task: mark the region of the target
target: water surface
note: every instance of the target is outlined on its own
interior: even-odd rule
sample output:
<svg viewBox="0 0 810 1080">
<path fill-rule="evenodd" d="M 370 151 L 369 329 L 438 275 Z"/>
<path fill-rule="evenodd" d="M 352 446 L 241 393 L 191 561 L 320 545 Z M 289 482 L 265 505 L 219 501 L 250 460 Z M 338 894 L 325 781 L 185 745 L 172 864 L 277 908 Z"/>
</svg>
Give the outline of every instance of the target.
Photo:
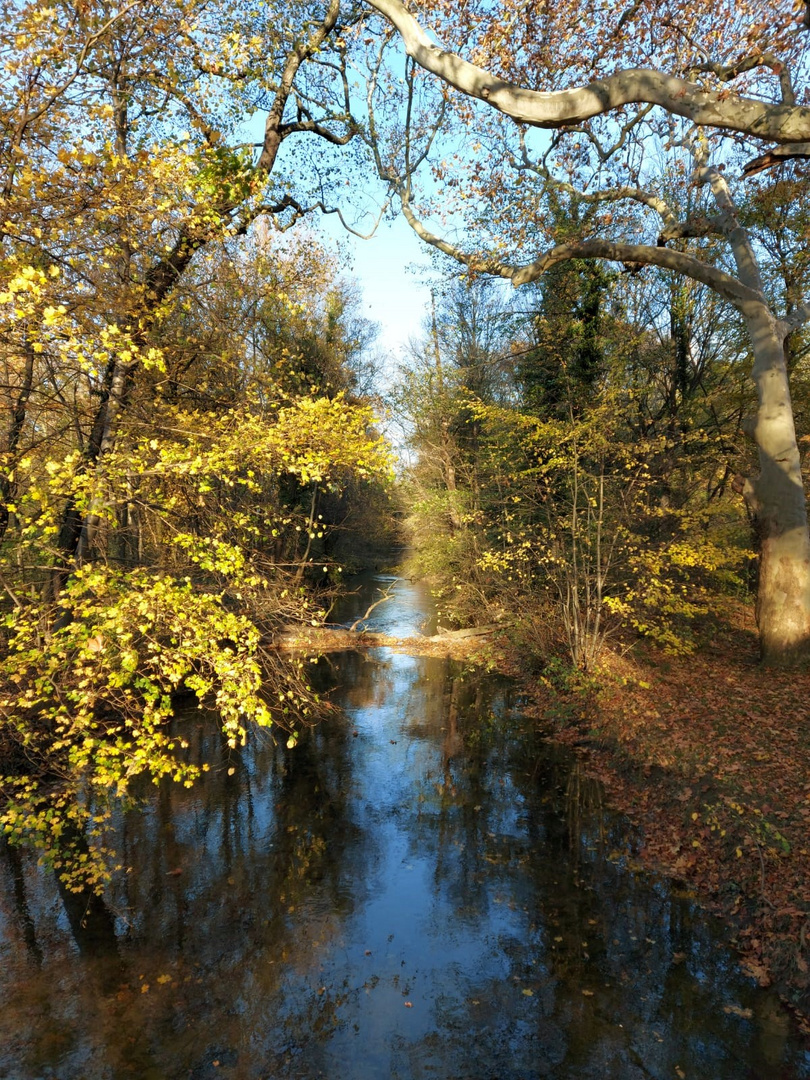
<svg viewBox="0 0 810 1080">
<path fill-rule="evenodd" d="M 165 785 L 143 807 L 120 818 L 117 841 L 130 872 L 117 880 L 104 908 L 83 915 L 27 857 L 4 854 L 0 861 L 0 1076 L 21 1080 L 327 1079 L 332 1080 L 586 1080 L 733 1080 L 810 1078 L 810 1058 L 774 997 L 741 976 L 716 927 L 668 887 L 627 868 L 633 837 L 621 819 L 603 812 L 598 790 L 566 755 L 549 749 L 528 729 L 508 686 L 434 658 L 415 658 L 382 649 L 322 659 L 312 675 L 333 687 L 340 713 L 303 737 L 294 751 L 264 732 L 239 754 L 227 751 L 211 717 L 196 711 L 182 722 L 193 731 L 192 753 L 213 769 L 192 792 Z M 399 581 L 396 599 L 373 612 L 372 627 L 403 634 L 416 629 L 430 609 L 417 587 Z"/>
</svg>

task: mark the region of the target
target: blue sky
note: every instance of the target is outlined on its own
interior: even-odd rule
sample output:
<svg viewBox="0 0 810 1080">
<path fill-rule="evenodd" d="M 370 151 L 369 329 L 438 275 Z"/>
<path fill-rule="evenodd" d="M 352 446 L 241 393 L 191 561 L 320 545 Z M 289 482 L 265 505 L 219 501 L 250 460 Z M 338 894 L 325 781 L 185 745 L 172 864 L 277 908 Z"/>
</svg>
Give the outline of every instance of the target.
<svg viewBox="0 0 810 1080">
<path fill-rule="evenodd" d="M 340 248 L 348 257 L 346 268 L 347 275 L 359 281 L 363 291 L 364 316 L 380 325 L 379 349 L 388 355 L 390 363 L 396 363 L 411 337 L 418 338 L 421 332 L 423 319 L 429 307 L 429 290 L 419 279 L 429 266 L 426 246 L 416 237 L 403 218 L 381 222 L 375 235 L 369 240 L 362 240 L 347 233 L 334 216 L 321 220 L 321 230 L 327 236 L 339 242 Z"/>
</svg>

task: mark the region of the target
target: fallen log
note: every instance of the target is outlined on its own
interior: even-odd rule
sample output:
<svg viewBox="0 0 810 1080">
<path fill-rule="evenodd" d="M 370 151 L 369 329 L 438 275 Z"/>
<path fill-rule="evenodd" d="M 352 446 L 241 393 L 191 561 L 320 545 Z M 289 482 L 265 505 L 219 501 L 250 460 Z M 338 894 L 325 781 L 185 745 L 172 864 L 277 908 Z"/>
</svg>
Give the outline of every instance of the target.
<svg viewBox="0 0 810 1080">
<path fill-rule="evenodd" d="M 463 657 L 468 654 L 468 647 L 474 648 L 474 642 L 501 628 L 494 626 L 471 628 L 459 631 L 449 631 L 431 636 L 416 634 L 405 637 L 397 637 L 386 633 L 361 630 L 352 630 L 342 627 L 299 627 L 296 632 L 289 629 L 272 640 L 264 642 L 265 646 L 285 651 L 326 652 L 386 646 L 418 655 L 445 655 Z"/>
<path fill-rule="evenodd" d="M 480 636 L 485 636 L 503 629 L 505 624 L 492 624 L 484 626 L 460 629 L 458 630 L 449 630 L 439 627 L 437 635 L 433 635 L 427 640 L 435 641 L 448 640 L 446 639 L 459 640 Z"/>
</svg>

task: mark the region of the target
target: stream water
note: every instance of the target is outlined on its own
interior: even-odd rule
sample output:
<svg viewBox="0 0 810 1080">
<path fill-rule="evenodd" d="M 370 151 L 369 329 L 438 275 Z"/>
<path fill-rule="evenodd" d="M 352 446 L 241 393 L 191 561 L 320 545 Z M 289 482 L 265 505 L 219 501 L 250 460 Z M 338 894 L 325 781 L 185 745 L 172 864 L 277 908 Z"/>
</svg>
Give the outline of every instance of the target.
<svg viewBox="0 0 810 1080">
<path fill-rule="evenodd" d="M 29 859 L 0 849 L 0 1077 L 16 1080 L 273 1080 L 279 1078 L 346 1080 L 586 1080 L 799 1080 L 810 1077 L 810 1057 L 774 996 L 740 975 L 717 927 L 674 889 L 632 870 L 633 836 L 621 819 L 608 813 L 571 758 L 548 748 L 525 723 L 509 688 L 495 678 L 470 675 L 451 662 L 379 650 L 330 656 L 312 667 L 341 711 L 302 738 L 295 750 L 265 733 L 237 755 L 223 747 L 213 718 L 197 711 L 179 721 L 194 732 L 193 753 L 212 770 L 193 791 L 164 786 L 143 807 L 121 816 L 116 831 L 121 858 L 133 870 L 116 882 L 104 907 L 84 916 Z M 418 587 L 402 582 L 368 620 L 374 628 L 405 636 L 425 620 L 430 604 Z M 369 603 L 365 593 L 335 615 L 354 620 Z"/>
</svg>

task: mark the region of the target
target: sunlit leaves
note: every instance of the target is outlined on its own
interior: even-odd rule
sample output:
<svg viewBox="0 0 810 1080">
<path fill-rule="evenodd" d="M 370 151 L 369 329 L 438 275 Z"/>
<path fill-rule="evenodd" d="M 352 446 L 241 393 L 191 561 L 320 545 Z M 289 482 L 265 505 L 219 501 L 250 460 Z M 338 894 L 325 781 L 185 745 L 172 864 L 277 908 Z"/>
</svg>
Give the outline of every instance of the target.
<svg viewBox="0 0 810 1080">
<path fill-rule="evenodd" d="M 128 796 L 134 779 L 144 775 L 156 782 L 165 776 L 190 786 L 203 768 L 184 757 L 185 738 L 171 726 L 175 695 L 183 690 L 216 708 L 229 746 L 243 744 L 249 726 L 316 715 L 317 700 L 294 666 L 271 687 L 267 682 L 256 622 L 234 606 L 235 597 L 273 600 L 274 592 L 265 575 L 273 570 L 254 557 L 272 531 L 289 527 L 291 516 L 257 516 L 249 504 L 286 473 L 305 483 L 339 484 L 353 474 L 386 473 L 388 456 L 378 437 L 369 433 L 369 410 L 335 400 L 306 398 L 280 409 L 277 422 L 250 413 L 228 414 L 213 422 L 194 415 L 174 416 L 186 431 L 183 439 L 151 438 L 107 459 L 104 474 L 77 470 L 77 456 L 43 466 L 47 478 L 24 483 L 18 509 L 24 539 L 42 555 L 55 536 L 60 507 L 69 495 L 80 509 L 97 503 L 101 484 L 108 528 L 115 528 L 118 489 L 131 497 L 133 471 L 140 477 L 139 497 L 155 519 L 173 527 L 167 539 L 181 559 L 163 556 L 167 567 L 119 569 L 100 562 L 79 568 L 70 577 L 58 598 L 65 626 L 50 630 L 48 609 L 36 603 L 19 605 L 5 618 L 10 650 L 1 672 L 6 689 L 0 698 L 5 737 L 22 750 L 35 772 L 0 778 L 5 807 L 0 819 L 10 839 L 31 843 L 79 885 L 102 883 L 105 859 L 92 841 L 88 865 L 68 861 L 57 840 L 72 824 L 84 833 L 96 815 L 109 812 L 109 798 Z M 183 520 L 188 508 L 208 501 L 213 534 L 201 536 Z M 242 493 L 231 514 L 216 521 L 222 505 L 228 487 Z M 195 583 L 182 567 L 206 575 Z"/>
<path fill-rule="evenodd" d="M 280 227 L 302 210 L 290 196 L 303 174 L 323 199 L 324 171 L 298 155 L 286 175 L 270 178 L 279 144 L 299 129 L 317 139 L 320 118 L 330 137 L 353 134 L 342 74 L 345 42 L 334 50 L 318 4 L 130 0 L 114 7 L 91 0 L 79 5 L 24 3 L 4 7 L 0 59 L 6 78 L 0 90 L 0 240 L 0 361 L 5 379 L 0 476 L 7 653 L 2 668 L 2 819 L 11 840 L 31 842 L 72 883 L 99 887 L 110 862 L 100 838 L 111 798 L 128 798 L 136 777 L 192 783 L 199 773 L 170 724 L 175 694 L 188 691 L 218 710 L 228 746 L 240 745 L 252 725 L 312 721 L 319 707 L 300 664 L 276 662 L 261 642 L 285 619 L 319 620 L 327 606 L 311 598 L 305 578 L 317 553 L 319 585 L 333 564 L 323 553 L 333 523 L 318 501 L 339 505 L 347 486 L 385 482 L 391 469 L 370 411 L 349 395 L 357 381 L 348 364 L 362 352 L 368 333 L 351 314 L 350 288 L 336 280 L 335 264 L 316 243 L 283 241 Z M 244 127 L 257 108 L 273 113 L 273 137 L 258 167 L 256 135 Z M 310 65 L 305 44 L 320 26 L 323 30 Z M 251 247 L 252 223 L 262 213 L 257 245 Z"/>
</svg>

